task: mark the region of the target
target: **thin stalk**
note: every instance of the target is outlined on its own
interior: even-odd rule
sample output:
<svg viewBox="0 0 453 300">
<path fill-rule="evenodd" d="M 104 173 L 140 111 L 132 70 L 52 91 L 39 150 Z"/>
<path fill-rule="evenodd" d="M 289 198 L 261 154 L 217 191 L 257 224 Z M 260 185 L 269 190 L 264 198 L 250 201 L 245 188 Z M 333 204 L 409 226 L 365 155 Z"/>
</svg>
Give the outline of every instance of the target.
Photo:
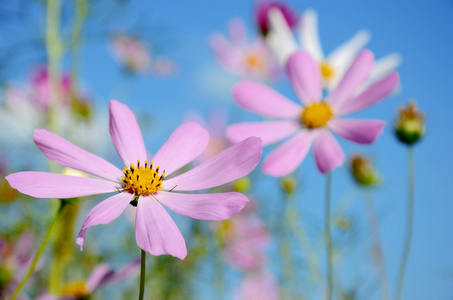
<svg viewBox="0 0 453 300">
<path fill-rule="evenodd" d="M 25 285 L 29 278 L 33 273 L 37 263 L 44 252 L 46 246 L 49 239 L 51 235 L 51 233 L 57 222 L 59 217 L 62 210 L 63 205 L 61 203 L 60 206 L 57 211 L 52 221 L 49 226 L 48 230 L 43 241 L 38 249 L 38 250 L 26 274 L 14 292 L 10 299 L 11 300 L 12 300 L 16 299 L 22 289 Z"/>
<path fill-rule="evenodd" d="M 368 190 L 365 196 L 365 209 L 366 211 L 372 238 L 372 246 L 373 258 L 375 262 L 376 270 L 380 288 L 381 299 L 390 300 L 390 292 L 385 264 L 382 251 L 378 217 L 377 215 L 371 190 Z"/>
<path fill-rule="evenodd" d="M 331 210 L 330 206 L 331 192 L 331 186 L 332 176 L 329 171 L 326 175 L 325 198 L 325 235 L 327 250 L 327 286 L 326 299 L 328 300 L 332 299 L 333 283 L 333 250 L 331 236 Z"/>
<path fill-rule="evenodd" d="M 145 283 L 146 264 L 146 253 L 142 248 L 141 251 L 141 266 L 140 281 L 139 296 L 139 300 L 143 300 L 144 295 Z"/>
<path fill-rule="evenodd" d="M 412 145 L 408 149 L 408 192 L 407 207 L 406 230 L 400 267 L 399 269 L 398 282 L 396 293 L 395 300 L 400 300 L 402 296 L 404 280 L 405 276 L 406 269 L 409 256 L 412 237 L 413 226 L 414 208 L 415 186 L 415 168 L 414 151 Z"/>
</svg>

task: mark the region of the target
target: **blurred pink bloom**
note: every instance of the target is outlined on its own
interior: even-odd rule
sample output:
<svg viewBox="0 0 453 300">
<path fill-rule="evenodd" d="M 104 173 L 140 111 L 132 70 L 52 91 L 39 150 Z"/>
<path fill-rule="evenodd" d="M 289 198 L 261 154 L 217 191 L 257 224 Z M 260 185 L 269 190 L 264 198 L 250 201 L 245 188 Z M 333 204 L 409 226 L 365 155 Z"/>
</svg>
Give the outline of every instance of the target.
<svg viewBox="0 0 453 300">
<path fill-rule="evenodd" d="M 259 272 L 248 274 L 245 276 L 235 296 L 235 300 L 275 300 L 280 299 L 279 295 L 278 284 L 274 276 L 269 271 L 265 270 L 260 270 Z"/>
<path fill-rule="evenodd" d="M 259 80 L 270 81 L 274 80 L 278 76 L 279 68 L 264 42 L 264 41 L 258 38 L 250 44 L 247 39 L 245 25 L 241 20 L 236 19 L 229 22 L 229 32 L 231 41 L 228 41 L 222 34 L 215 34 L 210 39 L 210 44 L 221 66 L 231 73 L 241 76 L 254 78 Z"/>
<path fill-rule="evenodd" d="M 150 47 L 138 39 L 131 36 L 122 34 L 115 37 L 112 42 L 112 50 L 115 57 L 127 70 L 138 73 L 146 73 L 165 76 L 175 73 L 177 69 L 176 63 L 174 61 L 164 57 L 151 59 L 151 54 Z"/>
<path fill-rule="evenodd" d="M 42 66 L 36 70 L 31 79 L 32 89 L 32 95 L 33 101 L 46 110 L 49 106 L 50 88 L 50 84 L 48 72 L 46 67 Z M 58 99 L 59 103 L 66 105 L 69 103 L 70 97 L 69 93 L 70 91 L 70 78 L 68 73 L 62 75 L 61 84 L 62 89 L 59 94 L 61 98 Z"/>
<path fill-rule="evenodd" d="M 262 168 L 263 172 L 273 176 L 284 176 L 295 170 L 303 162 L 312 144 L 316 165 L 321 173 L 326 173 L 343 164 L 345 157 L 344 152 L 330 131 L 334 132 L 347 140 L 360 144 L 372 144 L 382 132 L 385 122 L 379 120 L 347 119 L 341 118 L 345 115 L 356 112 L 376 103 L 391 93 L 399 83 L 399 74 L 394 72 L 375 83 L 359 94 L 355 95 L 357 89 L 367 80 L 374 62 L 373 53 L 364 49 L 357 57 L 334 91 L 329 94 L 323 102 L 322 79 L 319 68 L 308 52 L 298 51 L 290 57 L 286 66 L 286 70 L 293 88 L 303 106 L 296 104 L 277 92 L 261 84 L 251 81 L 242 81 L 234 87 L 233 96 L 238 104 L 244 108 L 267 117 L 282 118 L 284 120 L 234 124 L 228 128 L 227 135 L 232 142 L 239 142 L 250 136 L 262 137 L 263 145 L 269 145 L 294 135 L 269 154 L 263 163 Z"/>
<path fill-rule="evenodd" d="M 34 238 L 30 233 L 24 233 L 19 238 L 15 245 L 13 245 L 7 240 L 0 237 L 0 299 L 7 299 L 13 294 L 15 289 L 22 279 L 26 272 L 33 258 L 33 253 L 32 255 Z M 28 299 L 20 295 L 18 299 Z M 38 267 L 40 267 L 40 263 Z"/>
<path fill-rule="evenodd" d="M 63 288 L 62 294 L 60 296 L 48 293 L 43 294 L 36 299 L 39 300 L 66 300 L 89 299 L 90 295 L 104 286 L 109 285 L 133 276 L 137 273 L 140 265 L 140 259 L 137 259 L 123 268 L 117 271 L 112 270 L 107 264 L 101 264 L 95 267 L 86 281 L 75 281 L 68 284 Z"/>
<path fill-rule="evenodd" d="M 76 242 L 82 247 L 87 229 L 91 226 L 109 223 L 120 215 L 129 204 L 137 205 L 136 218 L 136 240 L 139 247 L 153 255 L 168 254 L 184 260 L 187 252 L 184 239 L 176 225 L 161 204 L 178 213 L 193 218 L 205 220 L 222 220 L 230 218 L 242 209 L 248 200 L 246 196 L 240 193 L 195 194 L 179 193 L 181 191 L 191 191 L 210 188 L 227 183 L 250 173 L 259 162 L 261 154 L 261 140 L 253 137 L 227 149 L 218 155 L 189 171 L 167 180 L 165 176 L 173 173 L 193 160 L 205 150 L 209 140 L 208 132 L 195 123 L 188 123 L 178 127 L 155 155 L 149 165 L 143 139 L 134 114 L 127 106 L 112 99 L 109 104 L 110 118 L 110 134 L 114 145 L 125 166 L 122 171 L 107 161 L 78 147 L 58 136 L 46 130 L 35 130 L 34 141 L 47 158 L 68 167 L 93 175 L 98 178 L 80 177 L 42 172 L 21 172 L 12 174 L 6 177 L 11 186 L 23 193 L 38 198 L 72 198 L 98 194 L 115 192 L 115 194 L 100 203 L 91 210 L 84 221 Z"/>
<path fill-rule="evenodd" d="M 270 30 L 270 27 L 268 15 L 271 9 L 275 9 L 280 11 L 289 29 L 295 29 L 299 21 L 299 18 L 296 12 L 290 7 L 284 3 L 279 1 L 258 1 L 255 7 L 255 20 L 262 35 L 266 36 Z"/>
<path fill-rule="evenodd" d="M 245 271 L 250 271 L 258 269 L 266 262 L 266 255 L 265 251 L 270 239 L 269 233 L 265 224 L 254 212 L 242 212 L 231 220 L 231 227 L 226 236 L 226 244 L 224 252 L 226 258 L 230 264 L 239 268 Z"/>
</svg>

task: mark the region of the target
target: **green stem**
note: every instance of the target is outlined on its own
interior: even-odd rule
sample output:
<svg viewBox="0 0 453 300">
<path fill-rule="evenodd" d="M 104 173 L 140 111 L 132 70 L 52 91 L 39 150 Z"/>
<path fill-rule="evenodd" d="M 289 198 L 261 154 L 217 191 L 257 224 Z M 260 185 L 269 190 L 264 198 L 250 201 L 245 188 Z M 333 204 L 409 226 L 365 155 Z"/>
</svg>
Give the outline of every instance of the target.
<svg viewBox="0 0 453 300">
<path fill-rule="evenodd" d="M 326 299 L 328 300 L 332 299 L 333 283 L 333 250 L 331 238 L 331 215 L 330 206 L 331 190 L 331 186 L 332 176 L 330 172 L 326 174 L 325 198 L 325 235 L 327 250 L 327 286 Z"/>
<path fill-rule="evenodd" d="M 384 261 L 382 252 L 381 241 L 379 230 L 379 223 L 378 218 L 374 204 L 373 198 L 371 189 L 366 193 L 365 202 L 365 207 L 368 218 L 369 225 L 372 237 L 372 247 L 373 257 L 375 262 L 377 275 L 379 282 L 380 287 L 381 299 L 390 300 L 390 292 L 388 284 L 388 280 Z"/>
<path fill-rule="evenodd" d="M 146 253 L 142 248 L 141 251 L 141 267 L 140 280 L 139 299 L 139 300 L 143 300 L 144 295 L 145 283 L 146 264 Z"/>
<path fill-rule="evenodd" d="M 403 250 L 399 272 L 397 289 L 396 293 L 395 300 L 401 299 L 403 290 L 404 279 L 408 260 L 410 252 L 410 248 L 411 244 L 413 227 L 414 207 L 415 185 L 415 172 L 414 151 L 411 145 L 408 150 L 408 198 L 407 209 L 406 230 L 404 243 Z"/>
<path fill-rule="evenodd" d="M 14 292 L 10 299 L 11 300 L 12 300 L 16 299 L 22 289 L 34 271 L 34 270 L 39 259 L 42 255 L 44 251 L 48 241 L 51 235 L 51 233 L 54 227 L 57 222 L 59 217 L 62 210 L 63 204 L 60 204 L 60 206 L 57 211 L 50 225 L 45 237 L 38 250 L 26 274 Z"/>
</svg>

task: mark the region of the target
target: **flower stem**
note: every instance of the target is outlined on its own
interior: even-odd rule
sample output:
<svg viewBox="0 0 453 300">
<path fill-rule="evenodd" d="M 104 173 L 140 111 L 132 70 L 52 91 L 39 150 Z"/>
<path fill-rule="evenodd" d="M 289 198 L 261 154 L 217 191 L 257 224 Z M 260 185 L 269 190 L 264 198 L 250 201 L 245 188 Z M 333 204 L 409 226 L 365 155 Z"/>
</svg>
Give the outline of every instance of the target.
<svg viewBox="0 0 453 300">
<path fill-rule="evenodd" d="M 329 171 L 326 175 L 325 198 L 325 235 L 327 250 L 327 285 L 326 300 L 330 300 L 332 298 L 333 284 L 333 250 L 331 238 L 331 211 L 330 207 L 331 189 L 332 174 Z"/>
<path fill-rule="evenodd" d="M 28 270 L 26 274 L 14 292 L 10 299 L 11 300 L 12 300 L 16 299 L 22 289 L 28 280 L 31 275 L 33 274 L 34 270 L 39 259 L 42 255 L 44 251 L 51 234 L 52 231 L 59 218 L 61 211 L 62 211 L 63 203 L 61 203 L 51 223 L 43 241 L 40 246 Z"/>
<path fill-rule="evenodd" d="M 372 247 L 373 257 L 375 262 L 377 275 L 380 287 L 381 299 L 389 300 L 391 299 L 384 259 L 383 256 L 381 244 L 381 240 L 379 230 L 379 223 L 378 218 L 374 204 L 373 196 L 371 190 L 368 190 L 365 196 L 365 207 L 368 219 L 370 229 L 372 237 Z"/>
<path fill-rule="evenodd" d="M 143 300 L 144 294 L 145 282 L 146 264 L 146 253 L 142 248 L 141 251 L 141 267 L 140 280 L 139 299 L 139 300 Z"/>
<path fill-rule="evenodd" d="M 412 145 L 408 149 L 408 196 L 407 209 L 406 230 L 405 237 L 401 262 L 399 270 L 398 283 L 396 293 L 395 300 L 399 300 L 402 296 L 405 273 L 409 256 L 412 236 L 413 226 L 414 209 L 415 183 L 415 172 L 414 151 Z"/>
</svg>

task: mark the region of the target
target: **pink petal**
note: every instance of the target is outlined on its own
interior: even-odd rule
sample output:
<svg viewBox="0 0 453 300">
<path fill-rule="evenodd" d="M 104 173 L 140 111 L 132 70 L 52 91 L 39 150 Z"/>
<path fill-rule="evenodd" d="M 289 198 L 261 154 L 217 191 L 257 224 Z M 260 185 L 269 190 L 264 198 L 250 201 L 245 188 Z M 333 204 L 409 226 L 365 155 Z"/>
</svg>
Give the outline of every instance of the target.
<svg viewBox="0 0 453 300">
<path fill-rule="evenodd" d="M 369 144 L 373 143 L 382 132 L 384 127 L 386 123 L 380 120 L 364 120 L 342 119 L 335 119 L 329 122 L 329 127 L 337 134 L 344 138 L 356 143 L 363 144 Z"/>
<path fill-rule="evenodd" d="M 393 72 L 377 82 L 368 87 L 367 89 L 355 97 L 348 101 L 347 101 L 340 105 L 335 109 L 335 113 L 341 115 L 347 114 L 359 111 L 380 101 L 394 91 L 398 85 L 400 80 L 398 72 Z"/>
<path fill-rule="evenodd" d="M 119 183 L 105 180 L 58 174 L 43 172 L 37 172 L 28 171 L 10 174 L 6 178 L 11 186 L 24 194 L 38 198 L 72 198 L 98 194 L 114 192 L 122 186 Z"/>
<path fill-rule="evenodd" d="M 247 40 L 246 29 L 244 24 L 241 19 L 234 19 L 229 22 L 229 26 L 228 27 L 231 40 L 233 44 L 239 46 L 243 46 L 247 44 Z"/>
<path fill-rule="evenodd" d="M 83 222 L 82 227 L 77 238 L 76 242 L 82 250 L 84 242 L 87 229 L 92 226 L 102 224 L 107 224 L 109 223 L 121 215 L 121 214 L 133 199 L 134 195 L 127 192 L 122 192 L 108 198 L 104 200 L 94 207 L 88 214 L 85 218 Z"/>
<path fill-rule="evenodd" d="M 362 50 L 357 56 L 355 60 L 350 67 L 343 77 L 338 85 L 332 93 L 328 96 L 329 102 L 335 108 L 339 107 L 343 102 L 348 100 L 360 86 L 362 84 L 366 81 L 372 69 L 374 61 L 374 56 L 372 52 L 368 50 Z"/>
<path fill-rule="evenodd" d="M 296 131 L 300 126 L 297 122 L 293 121 L 280 121 L 274 122 L 271 121 L 267 122 L 240 123 L 231 125 L 227 129 L 227 136 L 232 143 L 237 143 L 242 141 L 249 137 L 253 136 L 261 138 L 264 146 L 280 141 L 287 137 Z"/>
<path fill-rule="evenodd" d="M 314 155 L 316 164 L 319 170 L 322 174 L 331 171 L 335 168 L 342 165 L 345 159 L 345 155 L 341 147 L 333 136 L 329 131 L 322 129 L 317 134 L 314 141 L 313 150 Z"/>
<path fill-rule="evenodd" d="M 274 90 L 262 84 L 253 81 L 245 80 L 238 83 L 233 89 L 233 97 L 238 104 L 244 108 L 258 114 L 269 117 L 295 118 L 299 116 L 302 108 Z"/>
<path fill-rule="evenodd" d="M 267 157 L 264 161 L 262 167 L 263 172 L 270 175 L 278 177 L 290 174 L 292 172 L 302 163 L 308 152 L 312 143 L 313 137 L 310 131 L 306 130 L 302 130 L 302 131 L 281 145 L 271 153 Z"/>
<path fill-rule="evenodd" d="M 106 264 L 103 264 L 96 266 L 94 270 L 91 273 L 86 283 L 86 286 L 89 293 L 93 293 L 104 281 L 114 273 L 112 269 Z"/>
<path fill-rule="evenodd" d="M 127 106 L 115 100 L 111 100 L 109 103 L 110 118 L 109 127 L 111 137 L 114 145 L 119 155 L 126 166 L 129 166 L 132 162 L 135 166 L 137 159 L 144 162 L 147 158 L 143 138 L 134 114 Z"/>
<path fill-rule="evenodd" d="M 34 140 L 36 144 L 48 159 L 67 167 L 79 170 L 108 180 L 119 181 L 123 174 L 118 168 L 105 160 L 76 146 L 68 141 L 44 129 L 37 129 L 34 133 Z"/>
<path fill-rule="evenodd" d="M 185 173 L 171 179 L 164 181 L 164 186 L 167 191 L 171 189 L 189 191 L 210 188 L 227 183 L 247 175 L 256 167 L 260 160 L 262 151 L 261 140 L 255 137 L 250 137 L 240 143 L 230 147 L 202 164 Z"/>
<path fill-rule="evenodd" d="M 157 200 L 164 205 L 175 212 L 183 215 L 189 217 L 202 220 L 212 220 L 217 221 L 229 219 L 242 210 L 245 204 L 248 200 L 246 196 L 240 193 L 233 192 L 225 193 L 199 194 L 184 194 L 172 192 L 159 192 L 156 196 Z"/>
<path fill-rule="evenodd" d="M 138 201 L 136 220 L 136 240 L 139 247 L 155 256 L 167 254 L 183 259 L 187 256 L 187 251 L 184 239 L 176 225 L 163 207 L 153 198 L 149 196 L 147 197 L 141 197 Z"/>
<path fill-rule="evenodd" d="M 320 70 L 318 65 L 307 51 L 298 51 L 291 55 L 286 64 L 286 70 L 292 86 L 299 99 L 306 105 L 320 101 L 322 96 L 322 84 Z"/>
<path fill-rule="evenodd" d="M 190 162 L 202 153 L 206 148 L 209 142 L 209 132 L 196 123 L 187 123 L 179 127 L 173 132 L 169 138 L 158 151 L 153 158 L 154 167 L 160 166 L 161 169 L 165 171 L 167 175 L 182 167 Z"/>
</svg>

